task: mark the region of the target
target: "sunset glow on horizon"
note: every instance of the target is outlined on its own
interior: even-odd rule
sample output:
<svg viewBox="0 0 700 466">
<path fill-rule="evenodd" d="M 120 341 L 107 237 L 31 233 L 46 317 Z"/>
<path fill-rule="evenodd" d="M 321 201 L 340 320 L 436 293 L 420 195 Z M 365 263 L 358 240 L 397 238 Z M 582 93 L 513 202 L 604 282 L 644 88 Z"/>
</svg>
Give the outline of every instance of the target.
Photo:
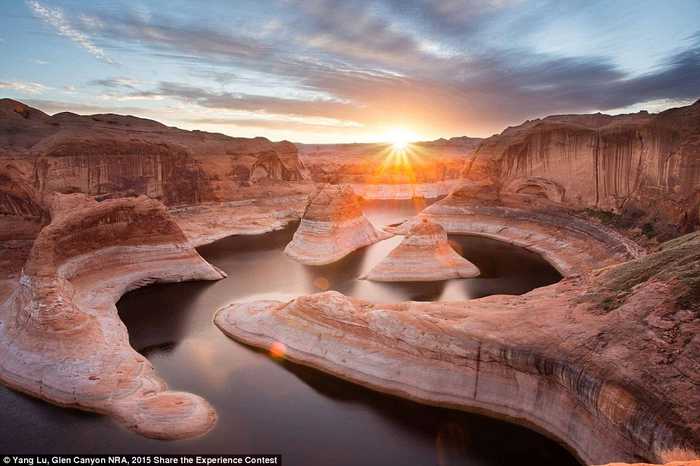
<svg viewBox="0 0 700 466">
<path fill-rule="evenodd" d="M 391 144 L 394 151 L 405 151 L 410 144 L 422 140 L 419 136 L 414 133 L 403 128 L 394 128 L 385 134 L 384 138 L 384 142 Z"/>
<path fill-rule="evenodd" d="M 487 137 L 523 120 L 564 113 L 655 111 L 691 103 L 696 99 L 700 65 L 700 4 L 695 0 L 662 2 L 637 0 L 573 2 L 514 0 L 410 1 L 252 0 L 198 2 L 151 0 L 147 1 L 81 2 L 74 0 L 19 0 L 4 3 L 0 43 L 4 66 L 0 70 L 0 97 L 11 97 L 51 114 L 67 111 L 83 114 L 117 113 L 149 118 L 174 126 L 239 136 L 307 143 L 382 142 L 388 125 L 395 124 L 426 140 L 459 136 Z M 385 141 L 401 147 L 412 141 L 413 135 Z"/>
</svg>

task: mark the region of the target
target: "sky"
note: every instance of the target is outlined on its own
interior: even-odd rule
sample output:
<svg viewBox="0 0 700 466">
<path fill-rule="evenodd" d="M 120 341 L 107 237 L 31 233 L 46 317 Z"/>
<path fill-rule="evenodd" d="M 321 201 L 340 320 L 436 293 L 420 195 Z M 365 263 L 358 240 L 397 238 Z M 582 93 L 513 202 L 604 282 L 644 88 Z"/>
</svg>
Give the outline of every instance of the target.
<svg viewBox="0 0 700 466">
<path fill-rule="evenodd" d="M 120 113 L 155 119 L 169 125 L 246 137 L 263 136 L 275 140 L 315 143 L 382 141 L 399 131 L 416 139 L 462 136 L 486 137 L 525 120 L 564 113 L 660 111 L 700 99 L 700 0 L 233 0 L 0 0 L 0 97 L 15 98 L 51 114 L 66 110 L 81 114 Z"/>
</svg>

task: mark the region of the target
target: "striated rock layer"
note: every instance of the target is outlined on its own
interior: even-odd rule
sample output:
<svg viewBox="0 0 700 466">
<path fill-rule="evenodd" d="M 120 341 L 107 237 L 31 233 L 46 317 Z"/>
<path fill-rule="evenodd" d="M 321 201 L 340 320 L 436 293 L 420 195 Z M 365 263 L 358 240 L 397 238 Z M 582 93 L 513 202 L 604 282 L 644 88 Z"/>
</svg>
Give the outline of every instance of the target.
<svg viewBox="0 0 700 466">
<path fill-rule="evenodd" d="M 51 116 L 12 99 L 0 99 L 0 164 L 13 167 L 41 196 L 53 193 L 80 193 L 115 197 L 142 194 L 158 199 L 170 206 L 192 205 L 204 202 L 230 201 L 252 196 L 246 188 L 305 180 L 306 173 L 295 146 L 288 142 L 273 143 L 264 138 L 246 139 L 199 131 L 185 131 L 150 120 L 128 116 L 110 114 L 82 116 L 66 112 Z"/>
<path fill-rule="evenodd" d="M 175 207 L 168 210 L 188 238 L 193 246 L 201 246 L 231 235 L 256 235 L 266 233 L 284 228 L 290 223 L 299 221 L 308 203 L 310 195 L 315 191 L 314 187 L 309 185 L 299 185 L 297 189 L 292 190 L 287 188 L 266 190 L 263 196 L 237 201 L 210 203 L 204 203 L 194 206 Z"/>
<path fill-rule="evenodd" d="M 467 183 L 444 199 L 428 207 L 415 218 L 398 227 L 386 229 L 396 234 L 406 234 L 413 225 L 425 218 L 440 225 L 450 234 L 478 235 L 496 239 L 523 247 L 541 255 L 553 265 L 562 275 L 566 276 L 640 257 L 645 251 L 634 242 L 602 224 L 577 216 L 574 212 L 548 200 L 526 196 L 500 193 L 496 187 L 490 184 Z"/>
<path fill-rule="evenodd" d="M 387 238 L 392 235 L 376 229 L 364 215 L 359 198 L 349 186 L 335 185 L 326 185 L 312 198 L 292 239 L 285 249 L 285 253 L 299 262 L 308 265 L 323 265 L 337 261 L 353 251 Z"/>
<path fill-rule="evenodd" d="M 598 271 L 572 277 L 521 296 L 495 296 L 463 302 L 431 303 L 373 304 L 330 292 L 301 297 L 287 303 L 264 301 L 229 305 L 218 312 L 214 322 L 228 335 L 246 344 L 283 351 L 287 358 L 377 390 L 426 403 L 490 414 L 536 428 L 566 443 L 586 464 L 601 464 L 613 461 L 664 462 L 700 456 L 700 363 L 697 357 L 700 351 L 700 234 L 696 233 L 665 244 L 659 252 Z"/>
<path fill-rule="evenodd" d="M 0 381 L 10 387 L 59 405 L 87 410 L 109 415 L 125 426 L 145 436 L 164 439 L 178 439 L 203 434 L 215 424 L 217 414 L 205 400 L 193 394 L 170 391 L 148 361 L 130 347 L 126 328 L 119 319 L 115 303 L 126 291 L 155 282 L 174 282 L 186 280 L 214 280 L 223 278 L 223 273 L 203 260 L 192 247 L 160 202 L 143 197 L 96 202 L 81 195 L 55 196 L 51 204 L 51 223 L 42 229 L 35 241 L 20 278 L 0 305 Z"/>
<path fill-rule="evenodd" d="M 463 174 L 474 179 L 489 177 L 508 190 L 560 200 L 571 207 L 599 209 L 624 214 L 646 228 L 647 234 L 668 237 L 696 229 L 700 224 L 700 101 L 690 106 L 672 109 L 656 114 L 642 113 L 613 116 L 601 114 L 585 115 L 560 115 L 529 121 L 504 131 L 483 141 Z"/>
<path fill-rule="evenodd" d="M 430 221 L 427 217 L 424 217 L 410 229 L 407 237 L 385 258 L 370 271 L 366 278 L 373 281 L 395 282 L 416 281 L 436 281 L 457 278 L 472 278 L 479 275 L 479 269 L 473 264 L 461 256 L 450 246 L 446 232 L 441 226 Z"/>
</svg>

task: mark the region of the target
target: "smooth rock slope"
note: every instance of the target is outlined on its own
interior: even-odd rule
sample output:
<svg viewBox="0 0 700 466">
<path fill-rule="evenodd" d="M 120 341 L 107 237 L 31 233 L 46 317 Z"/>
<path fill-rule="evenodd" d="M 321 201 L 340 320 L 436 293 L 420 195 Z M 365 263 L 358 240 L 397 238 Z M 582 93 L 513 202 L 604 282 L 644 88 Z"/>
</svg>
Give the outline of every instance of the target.
<svg viewBox="0 0 700 466">
<path fill-rule="evenodd" d="M 292 239 L 285 249 L 285 253 L 302 264 L 311 265 L 323 265 L 335 262 L 355 250 L 387 238 L 392 235 L 375 228 L 364 215 L 359 198 L 349 186 L 341 185 L 326 185 L 312 198 Z"/>
<path fill-rule="evenodd" d="M 419 222 L 415 223 L 404 240 L 385 258 L 370 271 L 366 278 L 373 281 L 396 282 L 427 281 L 436 281 L 457 278 L 472 278 L 479 275 L 479 269 L 473 264 L 461 256 L 450 246 L 446 232 L 441 226 L 424 217 Z"/>
<path fill-rule="evenodd" d="M 223 273 L 203 260 L 192 247 L 160 202 L 142 197 L 98 202 L 75 193 L 67 196 L 56 195 L 51 201 L 51 223 L 42 229 L 35 241 L 18 282 L 0 305 L 0 381 L 10 387 L 55 404 L 109 415 L 128 428 L 146 436 L 163 439 L 178 439 L 204 434 L 215 424 L 215 411 L 204 399 L 189 393 L 170 391 L 145 358 L 130 347 L 126 328 L 119 319 L 115 303 L 126 291 L 155 282 L 177 282 L 187 280 L 216 280 L 224 277 Z"/>
</svg>

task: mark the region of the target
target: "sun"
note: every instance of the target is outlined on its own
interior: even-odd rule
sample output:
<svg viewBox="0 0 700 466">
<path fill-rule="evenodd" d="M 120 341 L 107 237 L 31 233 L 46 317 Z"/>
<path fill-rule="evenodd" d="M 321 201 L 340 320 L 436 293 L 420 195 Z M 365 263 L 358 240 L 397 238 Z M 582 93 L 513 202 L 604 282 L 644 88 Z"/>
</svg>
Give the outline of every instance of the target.
<svg viewBox="0 0 700 466">
<path fill-rule="evenodd" d="M 394 128 L 386 133 L 384 139 L 386 142 L 390 143 L 394 151 L 405 151 L 412 142 L 418 140 L 417 135 L 405 129 L 401 128 Z"/>
</svg>

